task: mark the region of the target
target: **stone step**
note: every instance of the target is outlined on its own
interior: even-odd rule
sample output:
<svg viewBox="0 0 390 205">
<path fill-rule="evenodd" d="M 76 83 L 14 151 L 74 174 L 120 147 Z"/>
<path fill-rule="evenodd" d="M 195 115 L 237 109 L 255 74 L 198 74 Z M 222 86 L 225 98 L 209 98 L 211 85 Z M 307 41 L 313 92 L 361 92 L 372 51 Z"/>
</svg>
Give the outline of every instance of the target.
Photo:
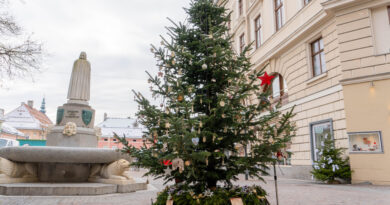
<svg viewBox="0 0 390 205">
<path fill-rule="evenodd" d="M 118 189 L 118 186 L 114 184 L 90 183 L 17 183 L 15 184 L 0 184 L 0 195 L 6 195 L 13 196 L 17 195 L 38 196 L 61 196 L 84 195 L 99 195 L 117 193 Z"/>
</svg>

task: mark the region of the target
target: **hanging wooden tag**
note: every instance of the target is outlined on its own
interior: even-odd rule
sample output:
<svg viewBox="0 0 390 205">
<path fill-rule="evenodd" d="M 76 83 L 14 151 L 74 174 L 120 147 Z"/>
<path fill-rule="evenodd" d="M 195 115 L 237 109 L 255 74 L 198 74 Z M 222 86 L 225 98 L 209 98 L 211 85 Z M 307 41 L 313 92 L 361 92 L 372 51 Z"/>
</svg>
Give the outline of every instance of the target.
<svg viewBox="0 0 390 205">
<path fill-rule="evenodd" d="M 231 204 L 234 205 L 243 205 L 243 203 L 242 198 L 230 198 Z"/>
<path fill-rule="evenodd" d="M 166 205 L 173 205 L 173 200 L 167 200 Z"/>
</svg>

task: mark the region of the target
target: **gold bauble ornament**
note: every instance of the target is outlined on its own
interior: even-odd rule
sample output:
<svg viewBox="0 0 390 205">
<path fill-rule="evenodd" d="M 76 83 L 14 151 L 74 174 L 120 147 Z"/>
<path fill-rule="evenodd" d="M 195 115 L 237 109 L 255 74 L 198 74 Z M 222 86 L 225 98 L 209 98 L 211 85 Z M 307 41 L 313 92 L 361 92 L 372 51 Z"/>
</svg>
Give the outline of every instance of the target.
<svg viewBox="0 0 390 205">
<path fill-rule="evenodd" d="M 185 160 L 185 166 L 190 166 L 191 164 L 191 162 L 187 160 L 186 162 Z"/>
<path fill-rule="evenodd" d="M 223 107 L 225 106 L 225 102 L 224 101 L 220 101 L 220 106 Z"/>
<path fill-rule="evenodd" d="M 183 95 L 179 95 L 177 98 L 177 99 L 179 102 L 183 101 Z"/>
</svg>

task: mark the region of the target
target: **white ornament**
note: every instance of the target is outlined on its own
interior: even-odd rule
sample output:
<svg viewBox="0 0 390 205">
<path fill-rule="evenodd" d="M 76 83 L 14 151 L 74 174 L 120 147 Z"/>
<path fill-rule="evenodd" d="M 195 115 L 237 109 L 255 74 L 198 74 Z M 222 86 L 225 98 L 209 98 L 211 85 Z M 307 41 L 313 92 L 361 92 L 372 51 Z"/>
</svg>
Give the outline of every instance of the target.
<svg viewBox="0 0 390 205">
<path fill-rule="evenodd" d="M 68 122 L 64 127 L 63 134 L 69 136 L 71 136 L 77 134 L 77 127 L 75 123 L 73 122 Z"/>
<path fill-rule="evenodd" d="M 203 64 L 202 67 L 203 70 L 206 70 L 207 68 L 207 64 Z"/>
<path fill-rule="evenodd" d="M 183 160 L 179 158 L 176 158 L 172 160 L 172 169 L 175 170 L 178 168 L 179 169 L 179 173 L 182 173 L 184 170 L 184 162 Z"/>
</svg>

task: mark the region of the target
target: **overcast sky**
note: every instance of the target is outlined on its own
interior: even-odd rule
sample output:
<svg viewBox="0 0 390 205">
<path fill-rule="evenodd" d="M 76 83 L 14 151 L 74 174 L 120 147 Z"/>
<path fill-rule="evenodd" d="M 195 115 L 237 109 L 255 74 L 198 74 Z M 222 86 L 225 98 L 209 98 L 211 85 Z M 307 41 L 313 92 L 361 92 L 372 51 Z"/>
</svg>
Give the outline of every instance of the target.
<svg viewBox="0 0 390 205">
<path fill-rule="evenodd" d="M 54 123 L 57 107 L 65 103 L 73 62 L 78 58 L 81 51 L 85 51 L 92 66 L 91 95 L 90 105 L 96 110 L 95 124 L 101 122 L 105 112 L 112 117 L 123 117 L 134 116 L 138 106 L 133 100 L 132 89 L 150 94 L 145 69 L 154 73 L 159 72 L 155 65 L 155 60 L 150 51 L 150 44 L 159 45 L 160 41 L 159 35 L 167 33 L 164 27 L 171 25 L 166 16 L 177 22 L 185 20 L 186 15 L 182 7 L 188 7 L 190 0 L 33 0 L 15 1 L 9 1 L 10 12 L 26 33 L 32 33 L 33 38 L 42 42 L 48 55 L 45 59 L 42 68 L 42 72 L 34 74 L 34 81 L 28 78 L 7 83 L 7 88 L 0 88 L 0 106 L 7 113 L 28 100 L 34 100 L 34 107 L 38 109 L 44 96 L 46 97 L 46 107 L 48 116 Z"/>
</svg>

